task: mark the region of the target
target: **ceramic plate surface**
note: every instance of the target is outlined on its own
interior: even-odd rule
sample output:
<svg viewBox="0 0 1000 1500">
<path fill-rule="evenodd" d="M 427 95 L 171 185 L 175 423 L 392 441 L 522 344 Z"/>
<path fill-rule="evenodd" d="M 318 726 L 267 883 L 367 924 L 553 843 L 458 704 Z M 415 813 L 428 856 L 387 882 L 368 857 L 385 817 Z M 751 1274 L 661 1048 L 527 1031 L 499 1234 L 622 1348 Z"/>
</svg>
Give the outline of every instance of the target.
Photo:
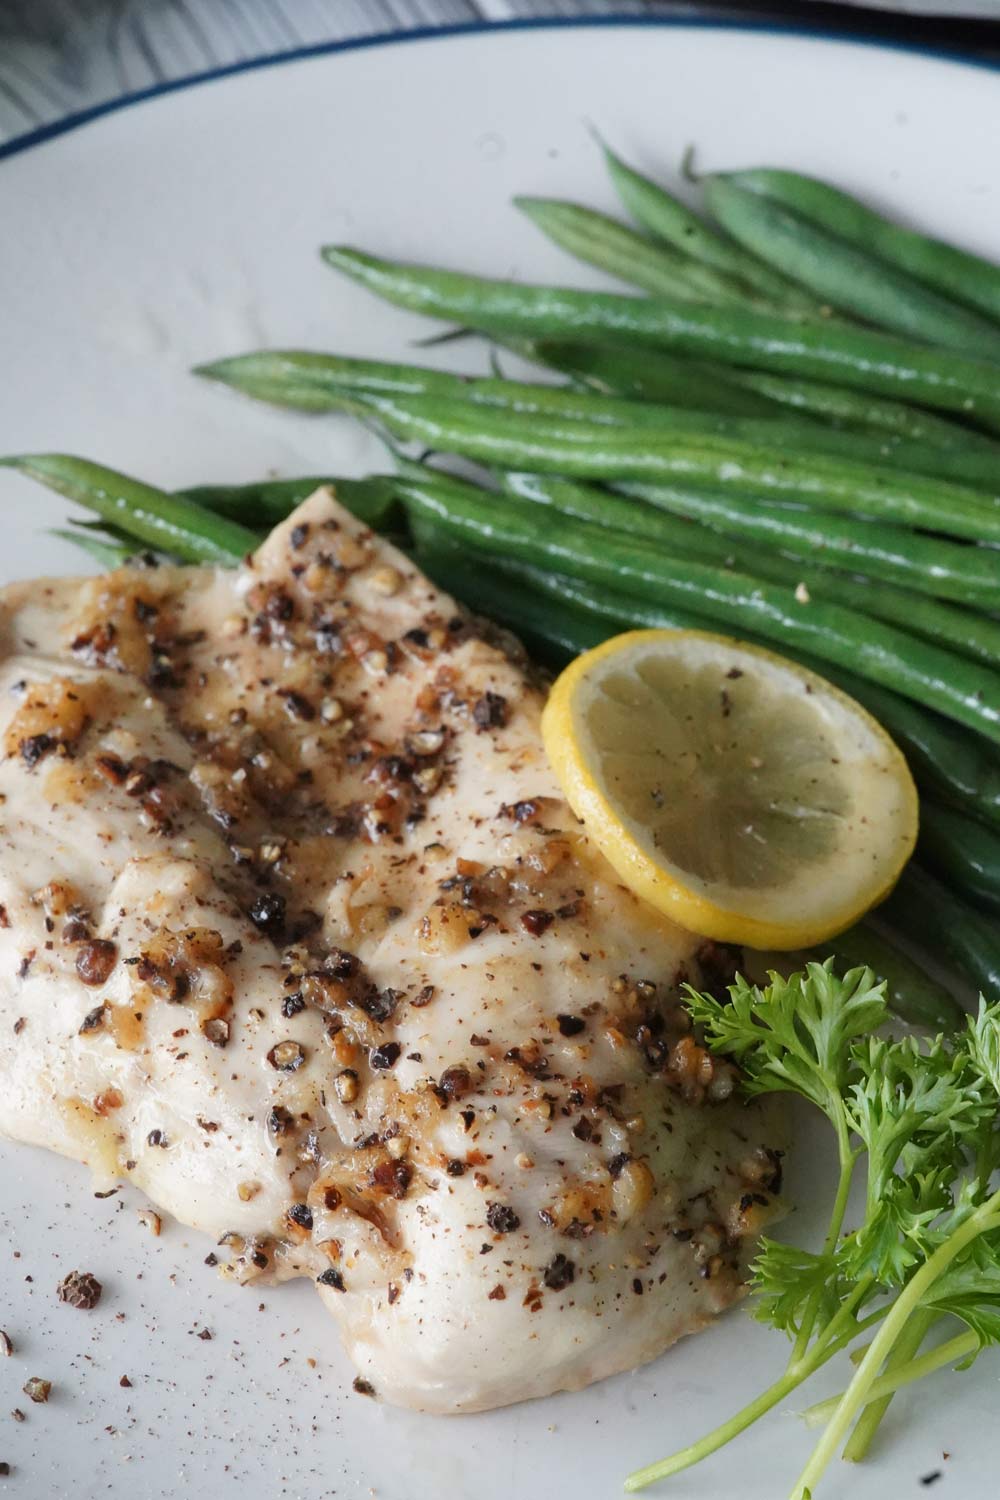
<svg viewBox="0 0 1000 1500">
<path fill-rule="evenodd" d="M 377 447 L 350 424 L 270 412 L 189 377 L 192 363 L 270 343 L 400 357 L 428 325 L 385 307 L 320 265 L 316 247 L 331 240 L 503 276 L 587 280 L 507 204 L 515 191 L 565 196 L 613 209 L 588 122 L 640 165 L 670 177 L 691 142 L 705 168 L 772 162 L 829 175 L 914 221 L 986 252 L 1000 247 L 1000 89 L 996 73 L 913 53 L 779 33 L 660 25 L 493 30 L 332 52 L 218 79 L 126 107 L 0 160 L 1 452 L 60 449 L 83 453 L 166 486 L 307 472 L 359 472 L 381 461 Z M 84 1169 L 15 1145 L 0 1145 L 0 1323 L 17 1343 L 14 1358 L 0 1361 L 0 1456 L 14 1471 L 0 1491 L 20 1498 L 351 1500 L 543 1500 L 609 1500 L 625 1473 L 711 1428 L 780 1371 L 784 1342 L 737 1312 L 647 1368 L 583 1392 L 475 1418 L 422 1418 L 355 1396 L 334 1328 L 308 1286 L 238 1291 L 202 1263 L 212 1245 L 173 1223 L 155 1241 L 139 1226 L 131 1193 L 96 1200 Z M 920 1478 L 943 1471 L 935 1497 L 983 1500 L 997 1492 L 993 1437 L 1000 1365 L 988 1355 L 971 1375 L 943 1378 L 896 1402 L 874 1458 L 860 1470 L 834 1470 L 821 1494 L 870 1500 L 925 1494 Z M 663 1490 L 677 1500 L 779 1500 L 812 1442 L 789 1404 L 724 1453 Z M 65 518 L 65 506 L 12 474 L 1 475 L 0 580 L 79 570 L 77 553 L 44 533 Z M 107 1287 L 101 1307 L 88 1315 L 56 1304 L 55 1283 L 73 1267 L 93 1269 Z M 787 1232 L 807 1234 L 811 1193 L 830 1162 L 807 1133 L 793 1180 L 803 1203 Z M 31 1374 L 54 1381 L 51 1403 L 33 1407 L 19 1392 Z M 444 365 L 475 357 L 460 345 L 428 355 Z M 816 1398 L 842 1384 L 843 1370 L 816 1380 Z M 29 1420 L 16 1426 L 7 1413 L 20 1404 Z"/>
</svg>

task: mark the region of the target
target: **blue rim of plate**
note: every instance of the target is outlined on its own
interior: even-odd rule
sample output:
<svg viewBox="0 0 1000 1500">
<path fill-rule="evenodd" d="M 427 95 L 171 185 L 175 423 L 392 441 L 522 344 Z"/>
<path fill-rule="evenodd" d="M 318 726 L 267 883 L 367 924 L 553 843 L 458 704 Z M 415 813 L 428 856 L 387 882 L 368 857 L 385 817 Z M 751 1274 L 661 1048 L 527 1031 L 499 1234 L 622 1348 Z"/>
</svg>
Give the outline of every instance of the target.
<svg viewBox="0 0 1000 1500">
<path fill-rule="evenodd" d="M 391 31 L 315 44 L 228 64 L 180 78 L 161 82 L 98 104 L 0 143 L 0 160 L 12 157 L 124 109 L 190 88 L 250 72 L 314 58 L 388 46 L 486 34 L 550 30 L 589 30 L 612 27 L 623 29 L 678 29 L 739 32 L 839 43 L 910 55 L 992 72 L 1000 71 L 1000 64 L 959 51 L 846 31 L 834 31 L 810 25 L 739 18 L 660 17 L 609 14 L 603 16 L 518 18 L 498 22 L 480 21 L 421 27 L 406 31 Z"/>
</svg>

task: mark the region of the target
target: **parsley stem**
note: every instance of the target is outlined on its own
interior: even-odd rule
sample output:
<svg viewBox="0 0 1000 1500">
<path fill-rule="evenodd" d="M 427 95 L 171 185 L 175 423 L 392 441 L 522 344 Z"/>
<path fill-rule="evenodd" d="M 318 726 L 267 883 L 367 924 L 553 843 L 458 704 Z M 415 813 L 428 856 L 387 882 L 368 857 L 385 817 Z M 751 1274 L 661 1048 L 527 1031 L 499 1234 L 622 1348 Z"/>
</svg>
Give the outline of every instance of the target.
<svg viewBox="0 0 1000 1500">
<path fill-rule="evenodd" d="M 858 1462 L 864 1459 L 892 1400 L 892 1392 L 868 1401 L 843 1451 L 843 1459 L 849 1462 Z M 889 1374 L 911 1362 L 916 1355 L 937 1314 L 928 1310 L 918 1310 L 911 1315 L 885 1367 L 884 1374 Z"/>
<path fill-rule="evenodd" d="M 636 1492 L 656 1481 L 670 1476 L 694 1465 L 722 1447 L 764 1415 L 852 1341 L 860 1331 L 878 1322 L 884 1313 L 877 1311 L 859 1324 L 853 1320 L 852 1310 L 872 1286 L 872 1278 L 865 1278 L 855 1289 L 813 1347 L 801 1361 L 790 1363 L 784 1374 L 738 1413 L 694 1443 L 666 1458 L 629 1475 L 624 1487 L 627 1492 Z M 838 1336 L 837 1329 L 846 1320 L 850 1326 Z"/>
<path fill-rule="evenodd" d="M 625 1482 L 624 1489 L 631 1493 L 644 1489 L 649 1484 L 677 1473 L 697 1463 L 722 1447 L 769 1411 L 813 1372 L 813 1368 L 803 1371 L 790 1367 L 781 1377 L 739 1412 L 696 1442 L 679 1450 L 669 1457 L 630 1474 Z"/>
<path fill-rule="evenodd" d="M 839 1349 L 865 1329 L 880 1321 L 885 1315 L 887 1308 L 879 1308 L 860 1323 L 856 1319 L 855 1310 L 868 1296 L 875 1284 L 874 1277 L 868 1274 L 858 1280 L 850 1294 L 842 1303 L 838 1311 L 821 1332 L 816 1343 L 816 1348 L 823 1349 L 835 1341 L 835 1349 Z"/>
<path fill-rule="evenodd" d="M 957 1335 L 919 1357 L 899 1366 L 889 1369 L 872 1384 L 869 1394 L 873 1401 L 895 1394 L 898 1390 L 948 1366 L 957 1364 L 977 1352 L 981 1341 L 975 1333 L 969 1331 Z M 808 1427 L 818 1427 L 826 1424 L 835 1412 L 842 1398 L 843 1392 L 809 1407 L 801 1414 Z"/>
<path fill-rule="evenodd" d="M 842 1099 L 837 1097 L 831 1102 L 836 1106 L 828 1115 L 836 1132 L 840 1165 L 838 1184 L 822 1254 L 831 1255 L 837 1246 L 845 1214 L 855 1166 L 860 1153 L 851 1147 L 850 1132 Z M 813 1333 L 820 1303 L 819 1294 L 814 1294 L 804 1310 L 802 1320 L 789 1361 L 789 1369 L 803 1357 Z"/>
<path fill-rule="evenodd" d="M 924 1296 L 961 1251 L 981 1234 L 1000 1226 L 1000 1191 L 973 1213 L 924 1263 L 907 1284 L 887 1313 L 883 1323 L 838 1405 L 835 1413 L 792 1490 L 791 1500 L 809 1500 L 826 1468 L 847 1436 L 854 1418 L 867 1401 L 881 1366 L 896 1344 L 909 1318 L 919 1307 Z"/>
</svg>

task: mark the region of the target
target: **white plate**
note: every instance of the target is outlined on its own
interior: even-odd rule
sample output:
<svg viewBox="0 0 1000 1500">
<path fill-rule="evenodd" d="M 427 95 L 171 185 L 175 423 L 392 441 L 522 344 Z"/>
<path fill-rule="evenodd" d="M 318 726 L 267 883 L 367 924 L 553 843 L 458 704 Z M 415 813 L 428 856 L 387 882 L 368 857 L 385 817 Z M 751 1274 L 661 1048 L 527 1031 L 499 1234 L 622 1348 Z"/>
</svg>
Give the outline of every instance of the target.
<svg viewBox="0 0 1000 1500">
<path fill-rule="evenodd" d="M 1 452 L 60 449 L 81 452 L 168 486 L 282 473 L 361 471 L 380 455 L 352 426 L 296 417 L 244 402 L 188 376 L 191 363 L 269 343 L 401 356 L 427 325 L 386 308 L 321 266 L 316 246 L 331 239 L 493 274 L 583 279 L 507 205 L 513 192 L 550 193 L 614 207 L 586 123 L 592 121 L 635 162 L 670 175 L 689 142 L 707 167 L 770 161 L 824 173 L 977 250 L 1000 247 L 996 160 L 1000 107 L 995 73 L 911 53 L 772 32 L 625 24 L 478 32 L 335 52 L 223 78 L 128 107 L 0 161 L 4 233 L 0 236 Z M 19 1497 L 258 1497 L 501 1500 L 557 1495 L 592 1500 L 618 1495 L 624 1472 L 701 1434 L 779 1372 L 784 1342 L 738 1312 L 649 1368 L 581 1393 L 475 1418 L 433 1419 L 380 1407 L 356 1395 L 333 1329 L 308 1286 L 259 1293 L 228 1288 L 201 1264 L 211 1245 L 172 1224 L 156 1242 L 138 1227 L 130 1193 L 95 1202 L 83 1170 L 16 1146 L 0 1147 L 2 1323 L 18 1344 L 15 1358 L 0 1362 L 0 1457 L 14 1466 L 8 1492 Z M 980 1500 L 997 1492 L 992 1442 L 998 1366 L 988 1355 L 971 1376 L 947 1376 L 896 1402 L 875 1457 L 862 1470 L 833 1472 L 823 1493 L 867 1499 L 923 1493 L 919 1477 L 943 1469 L 940 1494 Z M 788 1488 L 811 1443 L 789 1404 L 713 1461 L 674 1482 L 666 1493 L 710 1500 L 774 1500 Z M 42 533 L 66 515 L 57 499 L 1 473 L 3 578 L 79 569 L 76 553 Z M 54 1284 L 72 1267 L 93 1269 L 107 1285 L 101 1308 L 87 1315 L 55 1304 Z M 32 1373 L 54 1380 L 51 1404 L 34 1407 L 18 1393 Z M 427 356 L 443 364 L 472 356 L 447 347 Z M 816 1397 L 834 1390 L 844 1371 L 817 1380 Z M 15 1427 L 4 1414 L 20 1404 L 29 1420 Z M 810 1146 L 804 1174 L 812 1182 L 819 1169 Z"/>
</svg>

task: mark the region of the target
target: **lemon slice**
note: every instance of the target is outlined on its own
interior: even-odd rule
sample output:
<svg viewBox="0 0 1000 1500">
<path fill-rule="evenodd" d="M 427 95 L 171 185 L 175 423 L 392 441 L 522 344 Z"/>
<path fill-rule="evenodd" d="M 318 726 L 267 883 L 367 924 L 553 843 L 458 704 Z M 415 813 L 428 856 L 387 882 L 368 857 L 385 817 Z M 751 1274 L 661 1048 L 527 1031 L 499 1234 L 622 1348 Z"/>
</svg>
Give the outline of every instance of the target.
<svg viewBox="0 0 1000 1500">
<path fill-rule="evenodd" d="M 553 686 L 542 720 L 545 747 L 565 796 L 607 859 L 631 889 L 687 929 L 718 940 L 759 948 L 790 949 L 809 946 L 837 935 L 888 893 L 913 849 L 918 827 L 917 795 L 905 760 L 893 741 L 865 710 L 816 674 L 765 650 L 705 631 L 645 630 L 620 635 L 576 659 Z"/>
</svg>

